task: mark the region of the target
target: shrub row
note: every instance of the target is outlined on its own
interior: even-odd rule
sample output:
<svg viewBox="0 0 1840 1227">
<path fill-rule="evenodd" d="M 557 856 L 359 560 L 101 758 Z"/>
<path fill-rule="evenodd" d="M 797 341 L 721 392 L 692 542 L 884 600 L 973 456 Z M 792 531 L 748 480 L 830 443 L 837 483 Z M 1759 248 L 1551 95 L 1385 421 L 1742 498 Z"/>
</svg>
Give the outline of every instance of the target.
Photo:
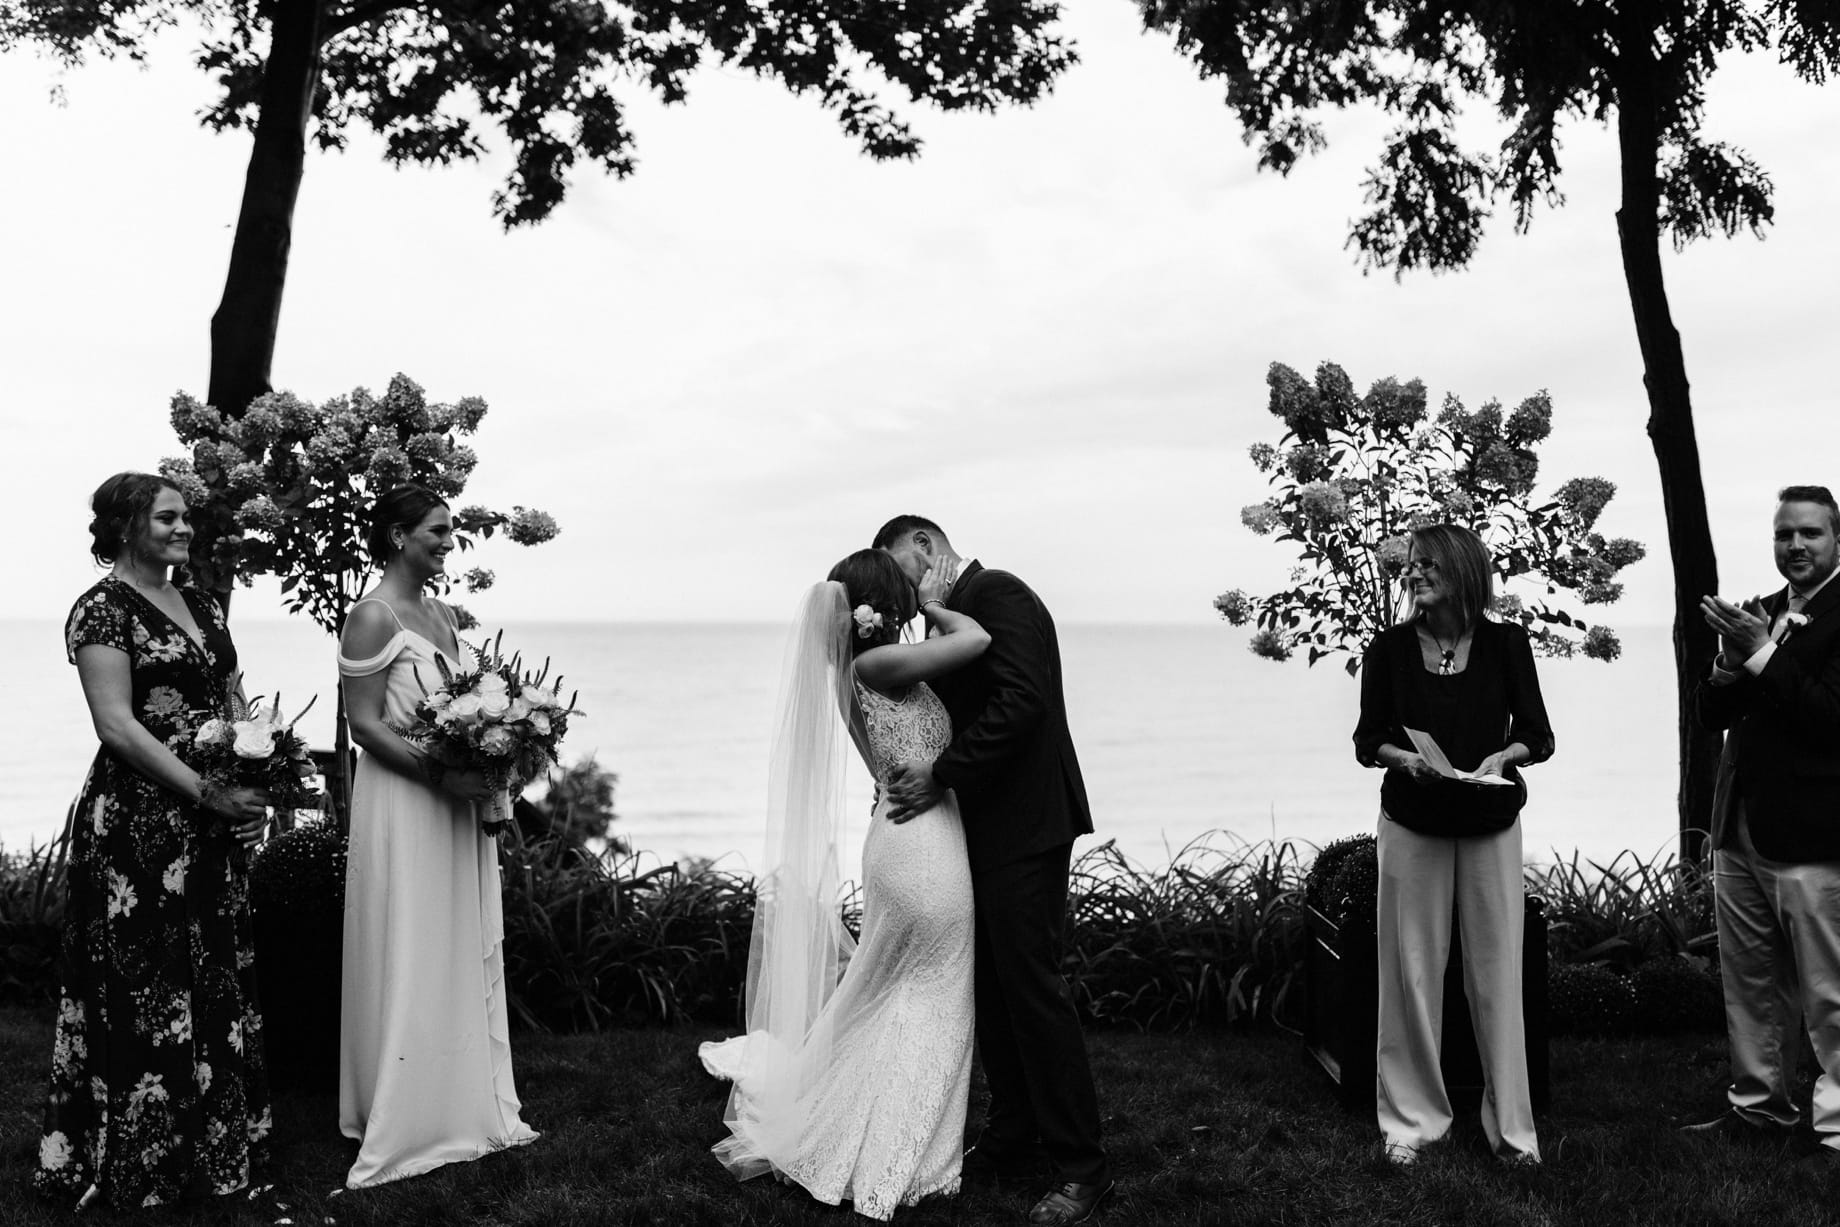
<svg viewBox="0 0 1840 1227">
<path fill-rule="evenodd" d="M 1065 973 L 1087 1023 L 1158 1031 L 1205 1025 L 1290 1024 L 1307 940 L 1306 904 L 1338 923 L 1372 917 L 1375 874 L 1372 836 L 1335 841 L 1318 852 L 1288 840 L 1249 844 L 1217 831 L 1190 844 L 1161 869 L 1140 868 L 1108 842 L 1084 853 L 1073 866 Z M 592 851 L 568 833 L 513 833 L 502 850 L 506 971 L 515 1018 L 530 1028 L 573 1032 L 634 1023 L 737 1022 L 755 901 L 752 879 L 705 864 L 659 865 L 620 850 Z M 1602 866 L 1578 860 L 1528 870 L 1528 889 L 1546 898 L 1551 964 L 1549 1011 L 1554 1032 L 1608 1033 L 1721 1026 L 1710 877 L 1697 867 L 1625 856 Z M 0 855 L 0 1001 L 35 1003 L 54 999 L 57 922 L 62 908 L 60 847 Z M 258 908 L 289 917 L 337 913 L 342 901 L 343 837 L 315 823 L 270 839 L 257 860 L 251 892 Z M 840 901 L 846 925 L 860 925 L 860 895 Z"/>
</svg>

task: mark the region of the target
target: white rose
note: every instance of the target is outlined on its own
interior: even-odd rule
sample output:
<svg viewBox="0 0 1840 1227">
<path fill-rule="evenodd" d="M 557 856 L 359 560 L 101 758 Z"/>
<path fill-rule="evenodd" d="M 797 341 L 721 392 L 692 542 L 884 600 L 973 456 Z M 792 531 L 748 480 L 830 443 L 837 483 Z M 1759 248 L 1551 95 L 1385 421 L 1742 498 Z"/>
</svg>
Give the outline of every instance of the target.
<svg viewBox="0 0 1840 1227">
<path fill-rule="evenodd" d="M 551 729 L 550 719 L 547 713 L 540 711 L 533 711 L 529 716 L 529 722 L 533 730 L 540 735 L 546 735 L 550 733 Z"/>
<path fill-rule="evenodd" d="M 468 694 L 463 694 L 453 699 L 445 710 L 457 719 L 471 719 L 477 716 L 480 711 L 481 701 L 478 697 Z"/>
<path fill-rule="evenodd" d="M 273 752 L 275 745 L 275 733 L 273 727 L 265 723 L 250 722 L 236 726 L 234 745 L 235 754 L 240 758 L 256 760 L 268 758 Z"/>
<path fill-rule="evenodd" d="M 226 721 L 218 718 L 211 718 L 198 731 L 195 738 L 195 745 L 201 747 L 219 744 L 229 739 L 230 727 Z"/>
<path fill-rule="evenodd" d="M 481 695 L 498 694 L 505 694 L 509 688 L 504 676 L 494 672 L 488 672 L 482 675 L 475 687 L 475 692 Z"/>
<path fill-rule="evenodd" d="M 445 689 L 439 689 L 427 696 L 426 701 L 430 708 L 437 711 L 444 709 L 453 701 L 453 695 Z"/>
<path fill-rule="evenodd" d="M 58 1170 L 68 1165 L 74 1156 L 73 1148 L 67 1136 L 62 1131 L 54 1131 L 42 1137 L 39 1155 L 40 1167 L 46 1170 Z"/>
<path fill-rule="evenodd" d="M 481 714 L 489 720 L 497 720 L 506 716 L 512 702 L 503 690 L 482 693 L 478 699 Z"/>
<path fill-rule="evenodd" d="M 531 709 L 531 705 L 523 696 L 511 701 L 505 715 L 506 719 L 513 722 L 523 720 L 529 716 Z"/>
<path fill-rule="evenodd" d="M 486 730 L 481 739 L 481 749 L 490 754 L 501 755 L 508 753 L 516 747 L 516 737 L 507 729 L 500 726 Z"/>
</svg>

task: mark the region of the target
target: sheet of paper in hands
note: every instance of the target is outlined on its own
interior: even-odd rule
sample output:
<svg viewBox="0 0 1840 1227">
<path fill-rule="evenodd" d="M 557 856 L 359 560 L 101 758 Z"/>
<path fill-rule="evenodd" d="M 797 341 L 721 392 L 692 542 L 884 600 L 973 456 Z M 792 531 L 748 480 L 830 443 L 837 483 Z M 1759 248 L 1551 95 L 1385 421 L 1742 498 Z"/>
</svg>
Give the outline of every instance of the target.
<svg viewBox="0 0 1840 1227">
<path fill-rule="evenodd" d="M 1415 749 L 1438 774 L 1445 777 L 1473 783 L 1496 786 L 1512 786 L 1512 781 L 1495 774 L 1481 774 L 1455 769 L 1433 738 L 1423 731 L 1407 728 L 1405 730 Z"/>
</svg>

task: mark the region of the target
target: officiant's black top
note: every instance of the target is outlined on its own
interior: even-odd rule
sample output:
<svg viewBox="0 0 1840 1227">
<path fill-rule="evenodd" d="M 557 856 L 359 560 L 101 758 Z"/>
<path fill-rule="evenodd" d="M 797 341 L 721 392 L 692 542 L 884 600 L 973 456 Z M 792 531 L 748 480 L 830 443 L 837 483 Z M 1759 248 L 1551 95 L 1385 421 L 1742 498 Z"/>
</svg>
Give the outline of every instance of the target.
<svg viewBox="0 0 1840 1227">
<path fill-rule="evenodd" d="M 1485 757 L 1516 741 L 1526 746 L 1534 764 L 1552 755 L 1555 743 L 1539 686 L 1529 638 L 1522 625 L 1483 620 L 1475 627 L 1466 668 L 1460 673 L 1441 675 L 1425 666 L 1415 621 L 1398 624 L 1379 634 L 1363 655 L 1360 718 L 1354 733 L 1356 757 L 1365 766 L 1380 766 L 1377 753 L 1384 743 L 1411 750 L 1407 727 L 1429 733 L 1456 769 L 1473 771 Z M 1384 814 L 1406 827 L 1427 835 L 1451 836 L 1481 834 L 1505 829 L 1513 823 L 1526 797 L 1525 785 L 1514 768 L 1507 772 L 1515 788 L 1443 780 L 1420 782 L 1401 766 L 1387 769 L 1381 793 Z"/>
</svg>

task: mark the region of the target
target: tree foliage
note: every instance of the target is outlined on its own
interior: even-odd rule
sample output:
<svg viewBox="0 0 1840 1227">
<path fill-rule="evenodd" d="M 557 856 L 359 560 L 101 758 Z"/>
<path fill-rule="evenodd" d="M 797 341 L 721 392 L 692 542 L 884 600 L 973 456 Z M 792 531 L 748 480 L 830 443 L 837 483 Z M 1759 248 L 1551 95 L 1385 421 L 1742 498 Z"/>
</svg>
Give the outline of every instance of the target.
<svg viewBox="0 0 1840 1227">
<path fill-rule="evenodd" d="M 570 765 L 553 767 L 547 774 L 542 794 L 533 800 L 519 800 L 514 807 L 522 835 L 528 840 L 552 835 L 582 849 L 594 841 L 602 841 L 604 855 L 625 855 L 631 850 L 626 840 L 608 832 L 618 815 L 614 804 L 618 775 L 600 765 L 593 754 Z"/>
<path fill-rule="evenodd" d="M 1327 143 L 1319 111 L 1359 103 L 1376 104 L 1396 122 L 1367 171 L 1367 211 L 1354 219 L 1348 239 L 1369 267 L 1452 269 L 1467 265 L 1496 206 L 1510 204 L 1516 229 L 1527 230 L 1539 205 L 1559 205 L 1560 128 L 1577 119 L 1615 126 L 1621 190 L 1616 218 L 1622 267 L 1643 362 L 1649 433 L 1659 470 L 1673 580 L 1677 731 L 1680 748 L 1679 816 L 1685 857 L 1700 856 L 1716 790 L 1719 736 L 1697 725 L 1691 699 L 1718 646 L 1697 605 L 1719 584 L 1699 458 L 1685 357 L 1667 298 L 1660 247 L 1664 233 L 1678 246 L 1713 233 L 1759 232 L 1772 218 L 1771 185 L 1764 171 L 1740 149 L 1701 137 L 1707 82 L 1725 54 L 1771 48 L 1803 78 L 1819 83 L 1840 66 L 1840 5 L 1831 0 L 1465 0 L 1430 6 L 1415 0 L 1137 0 L 1148 27 L 1170 32 L 1205 77 L 1220 79 L 1263 166 L 1283 172 Z M 1495 150 L 1467 145 L 1457 119 L 1466 104 L 1491 107 L 1507 129 Z"/>
<path fill-rule="evenodd" d="M 1772 48 L 1801 74 L 1817 83 L 1840 66 L 1840 7 L 1827 0 L 1469 0 L 1429 6 L 1410 0 L 1292 0 L 1275 6 L 1238 0 L 1138 0 L 1147 27 L 1169 32 L 1205 77 L 1220 79 L 1262 166 L 1286 174 L 1302 156 L 1327 147 L 1320 110 L 1370 102 L 1395 120 L 1366 176 L 1366 211 L 1354 219 L 1349 238 L 1370 268 L 1451 270 L 1468 264 L 1496 207 L 1509 205 L 1517 231 L 1529 228 L 1538 205 L 1560 205 L 1560 131 L 1568 120 L 1605 122 L 1620 110 L 1640 108 L 1655 128 L 1662 226 L 1678 245 L 1716 233 L 1759 232 L 1773 217 L 1769 176 L 1742 150 L 1701 136 L 1706 86 L 1722 54 Z M 1468 145 L 1457 128 L 1466 103 L 1491 108 L 1507 127 L 1493 151 Z"/>
<path fill-rule="evenodd" d="M 1034 102 L 1075 59 L 1073 49 L 1054 32 L 1060 6 L 1045 0 L 908 0 L 868 3 L 857 0 L 418 0 L 316 0 L 322 8 L 320 78 L 313 105 L 313 138 L 321 148 L 344 148 L 354 128 L 378 133 L 391 163 L 443 164 L 484 155 L 493 132 L 507 144 L 513 164 L 492 203 L 506 227 L 542 220 L 565 198 L 571 171 L 583 159 L 623 178 L 635 168 L 635 137 L 626 122 L 629 95 L 645 91 L 666 103 L 683 102 L 698 67 L 718 67 L 776 81 L 795 94 L 814 96 L 871 157 L 912 157 L 922 142 L 881 95 L 888 89 L 947 110 L 991 111 L 1004 104 Z M 72 62 L 88 54 L 143 56 L 150 34 L 187 17 L 202 20 L 207 31 L 195 59 L 222 87 L 202 118 L 213 129 L 254 128 L 277 8 L 315 0 L 40 0 L 0 7 L 0 42 L 33 42 Z"/>
<path fill-rule="evenodd" d="M 257 574 L 276 575 L 292 612 L 304 613 L 335 635 L 373 568 L 364 543 L 375 498 L 403 482 L 416 481 L 452 501 L 462 493 L 478 458 L 463 440 L 477 429 L 488 407 L 476 396 L 451 404 L 431 404 L 418 384 L 398 373 L 380 398 L 361 388 L 316 406 L 285 392 L 261 396 L 241 417 L 229 417 L 181 392 L 172 401 L 172 424 L 190 456 L 162 461 L 161 471 L 181 486 L 199 527 L 192 568 L 206 585 L 234 573 L 246 584 Z M 455 511 L 456 539 L 463 550 L 501 530 L 519 544 L 537 545 L 558 533 L 547 513 L 519 506 L 507 514 L 473 504 Z M 475 567 L 467 578 L 471 591 L 491 586 L 491 573 Z"/>
<path fill-rule="evenodd" d="M 1473 528 L 1491 550 L 1501 590 L 1495 613 L 1526 625 L 1536 648 L 1549 655 L 1616 658 L 1621 645 L 1610 627 L 1589 624 L 1566 607 L 1564 597 L 1586 605 L 1607 605 L 1622 595 L 1616 574 L 1645 555 L 1643 545 L 1629 539 L 1606 539 L 1593 528 L 1615 487 L 1603 478 L 1572 478 L 1544 502 L 1533 497 L 1539 464 L 1536 448 L 1550 434 L 1552 405 L 1545 391 L 1528 397 L 1507 414 L 1496 400 L 1470 412 L 1452 395 L 1432 418 L 1423 381 L 1383 378 L 1359 396 L 1343 368 L 1325 361 L 1311 383 L 1285 364 L 1271 364 L 1269 411 L 1288 428 L 1278 443 L 1254 443 L 1250 458 L 1274 491 L 1265 501 L 1242 509 L 1242 522 L 1255 533 L 1298 545 L 1300 562 L 1287 589 L 1256 599 L 1237 589 L 1216 598 L 1216 609 L 1232 624 L 1254 623 L 1253 652 L 1279 661 L 1306 650 L 1309 665 L 1339 652 L 1350 675 L 1358 671 L 1362 651 L 1375 635 L 1393 624 L 1406 599 L 1402 570 L 1411 529 L 1441 521 Z"/>
</svg>

